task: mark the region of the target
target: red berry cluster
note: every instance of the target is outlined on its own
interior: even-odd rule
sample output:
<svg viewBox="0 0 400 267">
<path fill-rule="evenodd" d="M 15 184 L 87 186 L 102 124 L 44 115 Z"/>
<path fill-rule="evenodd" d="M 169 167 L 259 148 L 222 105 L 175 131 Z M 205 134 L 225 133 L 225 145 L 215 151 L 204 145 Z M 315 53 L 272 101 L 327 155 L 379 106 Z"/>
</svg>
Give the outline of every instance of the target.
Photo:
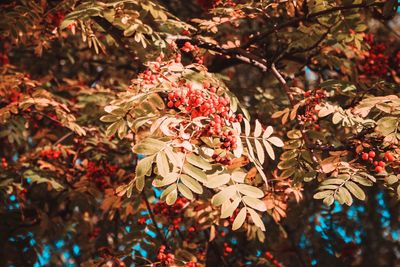
<svg viewBox="0 0 400 267">
<path fill-rule="evenodd" d="M 316 111 L 316 107 L 321 101 L 327 97 L 326 93 L 325 91 L 321 89 L 317 89 L 317 90 L 310 91 L 306 91 L 304 94 L 305 100 L 305 106 L 306 108 L 303 115 L 299 115 L 298 118 L 300 121 L 307 122 L 316 122 L 318 119 L 318 112 Z M 315 128 L 319 130 L 319 125 L 315 123 Z"/>
<path fill-rule="evenodd" d="M 274 257 L 271 253 L 267 251 L 266 253 L 265 251 L 265 255 L 268 260 L 276 267 L 283 267 L 283 265 L 278 261 Z"/>
<path fill-rule="evenodd" d="M 223 129 L 230 123 L 235 122 L 241 122 L 243 118 L 242 114 L 237 115 L 230 113 L 229 98 L 217 95 L 217 89 L 206 80 L 203 84 L 203 89 L 195 89 L 189 84 L 184 85 L 184 89 L 169 93 L 167 105 L 170 108 L 178 109 L 182 112 L 189 114 L 192 119 L 198 117 L 208 117 L 211 119 L 209 124 L 205 126 L 206 127 L 197 134 L 201 136 L 209 136 L 216 135 L 220 137 L 220 147 L 223 151 L 214 154 L 213 158 L 216 162 L 227 165 L 231 164 L 231 160 L 227 152 L 228 151 L 236 149 L 237 145 L 237 141 L 232 131 Z"/>
<path fill-rule="evenodd" d="M 89 239 L 93 240 L 94 239 L 98 237 L 96 236 L 99 236 L 101 232 L 101 231 L 100 227 L 95 227 L 91 233 L 89 235 Z"/>
<path fill-rule="evenodd" d="M 6 42 L 4 42 L 1 50 L 0 51 L 0 65 L 4 65 L 9 64 L 9 60 L 8 53 L 9 55 L 10 45 Z M 0 38 L 0 40 L 1 42 L 3 38 Z"/>
<path fill-rule="evenodd" d="M 388 74 L 389 68 L 389 57 L 385 53 L 387 49 L 386 45 L 383 43 L 377 43 L 374 38 L 373 34 L 369 34 L 363 39 L 368 43 L 370 47 L 369 51 L 367 56 L 361 65 L 361 67 L 365 75 L 370 76 L 375 76 L 384 77 Z"/>
<path fill-rule="evenodd" d="M 41 151 L 40 156 L 44 158 L 47 158 L 49 160 L 54 160 L 59 158 L 61 154 L 62 153 L 58 150 L 51 149 L 48 149 Z"/>
<path fill-rule="evenodd" d="M 98 166 L 96 162 L 88 162 L 87 169 L 87 175 L 95 184 L 97 188 L 101 191 L 103 191 L 110 186 L 109 182 L 107 181 L 105 177 L 110 177 L 116 172 L 117 168 L 115 165 L 112 165 L 108 163 L 102 163 Z"/>
<path fill-rule="evenodd" d="M 233 162 L 230 156 L 227 152 L 231 150 L 235 150 L 237 147 L 237 142 L 236 138 L 231 130 L 225 130 L 220 139 L 221 144 L 220 148 L 224 150 L 220 151 L 216 150 L 212 157 L 216 162 L 225 165 L 229 165 Z"/>
<path fill-rule="evenodd" d="M 146 220 L 147 219 L 143 217 L 141 218 L 140 218 L 137 220 L 138 224 L 142 224 L 141 225 L 145 224 Z"/>
<path fill-rule="evenodd" d="M 400 67 L 400 51 L 397 51 L 395 55 L 392 60 L 393 62 L 393 69 L 397 71 L 400 71 L 399 69 Z"/>
<path fill-rule="evenodd" d="M 22 94 L 21 92 L 14 91 L 13 90 L 9 96 L 10 101 L 12 102 L 16 102 L 21 98 Z"/>
<path fill-rule="evenodd" d="M 171 253 L 165 253 L 166 247 L 165 245 L 161 245 L 159 251 L 157 255 L 157 259 L 164 264 L 168 265 L 168 266 L 173 264 L 174 262 L 175 256 Z"/>
<path fill-rule="evenodd" d="M 181 49 L 182 51 L 187 52 L 198 52 L 199 50 L 199 48 L 195 45 L 193 45 L 189 42 L 185 42 L 182 48 Z"/>
<path fill-rule="evenodd" d="M 9 59 L 8 54 L 4 53 L 0 53 L 0 65 L 4 65 L 9 64 Z"/>
<path fill-rule="evenodd" d="M 369 161 L 372 165 L 373 164 L 375 172 L 380 173 L 386 170 L 385 169 L 386 163 L 383 161 L 389 162 L 393 162 L 395 158 L 394 158 L 393 154 L 389 151 L 385 152 L 383 159 L 378 161 L 376 158 L 377 154 L 373 151 L 369 151 L 368 153 L 364 152 L 361 155 L 361 159 L 365 161 Z"/>
<path fill-rule="evenodd" d="M 155 204 L 153 209 L 155 214 L 157 214 L 165 216 L 171 220 L 172 224 L 170 227 L 171 230 L 178 229 L 179 229 L 179 225 L 182 220 L 182 210 L 188 202 L 187 198 L 179 197 L 173 205 L 168 205 L 164 202 L 160 201 L 159 202 Z"/>
<path fill-rule="evenodd" d="M 210 116 L 212 120 L 208 126 L 207 131 L 210 135 L 215 134 L 220 134 L 222 129 L 226 124 L 226 122 L 230 122 L 241 121 L 243 117 L 240 113 L 237 117 L 233 114 L 229 113 L 230 109 L 229 105 L 230 101 L 228 97 L 218 96 L 217 93 L 217 89 L 205 81 L 203 85 L 204 90 L 200 89 L 194 89 L 191 84 L 186 84 L 182 90 L 177 90 L 168 94 L 168 99 L 167 106 L 170 108 L 175 108 L 190 115 L 192 119 L 201 116 Z"/>
<path fill-rule="evenodd" d="M 185 43 L 181 48 L 182 51 L 187 52 L 187 53 L 192 52 L 195 56 L 194 60 L 199 64 L 203 64 L 204 62 L 204 57 L 199 55 L 200 49 L 195 45 L 193 45 L 189 42 L 185 42 Z M 179 56 L 179 63 L 181 60 L 181 56 Z"/>
<path fill-rule="evenodd" d="M 64 19 L 65 17 L 64 13 L 60 11 L 56 11 L 58 12 L 50 13 L 48 16 L 52 25 L 55 27 L 58 27 Z"/>
<path fill-rule="evenodd" d="M 228 243 L 225 242 L 224 245 L 224 255 L 225 257 L 229 255 L 231 253 L 232 253 L 233 250 L 232 247 L 229 246 Z"/>
<path fill-rule="evenodd" d="M 142 84 L 156 84 L 158 83 L 159 75 L 157 73 L 153 73 L 152 71 L 148 69 L 139 75 L 143 80 Z"/>
<path fill-rule="evenodd" d="M 185 266 L 186 267 L 197 267 L 198 266 L 196 262 L 192 261 L 190 261 L 186 263 Z"/>
<path fill-rule="evenodd" d="M 1 165 L 3 169 L 6 169 L 8 167 L 8 163 L 6 158 L 4 157 L 2 157 L 1 161 Z"/>
</svg>

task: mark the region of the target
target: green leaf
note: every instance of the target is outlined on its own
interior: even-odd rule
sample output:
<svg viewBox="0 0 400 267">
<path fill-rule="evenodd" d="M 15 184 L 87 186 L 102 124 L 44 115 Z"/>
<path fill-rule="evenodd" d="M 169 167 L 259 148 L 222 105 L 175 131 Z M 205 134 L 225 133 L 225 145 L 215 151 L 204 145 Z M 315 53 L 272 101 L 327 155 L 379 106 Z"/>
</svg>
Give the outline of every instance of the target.
<svg viewBox="0 0 400 267">
<path fill-rule="evenodd" d="M 338 112 L 337 112 L 332 116 L 332 120 L 333 124 L 338 124 L 339 122 L 343 120 L 343 116 Z"/>
<path fill-rule="evenodd" d="M 253 135 L 255 137 L 259 137 L 261 135 L 262 131 L 262 127 L 261 123 L 257 120 L 255 122 L 255 129 Z"/>
<path fill-rule="evenodd" d="M 148 101 L 149 101 L 155 106 L 159 109 L 164 109 L 165 105 L 163 99 L 157 94 L 152 94 L 148 96 Z"/>
<path fill-rule="evenodd" d="M 172 183 L 176 182 L 179 177 L 179 174 L 177 173 L 169 173 L 162 179 L 154 179 L 152 184 L 156 187 L 161 187 L 172 184 Z"/>
<path fill-rule="evenodd" d="M 269 157 L 273 160 L 275 160 L 275 154 L 273 149 L 271 145 L 270 145 L 268 141 L 264 140 L 263 139 L 263 143 L 267 153 L 268 153 Z M 287 152 L 289 152 L 288 150 Z"/>
<path fill-rule="evenodd" d="M 234 231 L 240 228 L 243 224 L 246 218 L 247 211 L 246 207 L 243 207 L 239 212 L 234 221 L 232 226 L 232 230 Z"/>
<path fill-rule="evenodd" d="M 339 201 L 342 200 L 343 202 L 349 206 L 351 206 L 353 202 L 353 199 L 350 193 L 346 188 L 342 187 L 340 187 L 337 192 L 337 196 L 339 196 Z"/>
<path fill-rule="evenodd" d="M 252 209 L 248 209 L 248 211 L 255 225 L 261 229 L 262 231 L 266 231 L 265 226 L 261 218 L 257 212 L 256 212 Z"/>
<path fill-rule="evenodd" d="M 152 167 L 153 159 L 154 161 L 154 156 L 148 156 L 138 161 L 136 168 L 136 176 L 139 177 L 145 176 L 149 171 Z"/>
<path fill-rule="evenodd" d="M 264 196 L 264 195 L 263 191 L 256 187 L 250 185 L 244 184 L 240 184 L 236 185 L 238 191 L 243 194 L 247 196 L 249 196 L 255 198 L 260 198 Z"/>
<path fill-rule="evenodd" d="M 124 120 L 120 120 L 121 123 L 120 124 L 118 130 L 118 137 L 121 139 L 123 139 L 125 136 L 127 128 L 126 122 Z"/>
<path fill-rule="evenodd" d="M 327 179 L 322 182 L 321 185 L 328 185 L 332 184 L 339 185 L 345 182 L 343 179 L 331 178 L 329 179 Z"/>
<path fill-rule="evenodd" d="M 332 195 L 330 195 L 326 197 L 323 201 L 323 202 L 326 206 L 330 206 L 332 205 L 334 201 L 334 196 Z"/>
<path fill-rule="evenodd" d="M 262 136 L 263 139 L 266 139 L 270 137 L 273 132 L 273 130 L 272 126 L 268 126 L 264 132 Z"/>
<path fill-rule="evenodd" d="M 199 181 L 204 183 L 207 181 L 207 177 L 205 173 L 201 170 L 188 163 L 185 163 L 183 167 L 183 171 L 190 176 Z"/>
<path fill-rule="evenodd" d="M 204 185 L 210 188 L 216 188 L 226 184 L 230 181 L 230 175 L 227 173 L 224 173 L 215 175 L 211 176 L 208 176 L 207 181 Z"/>
<path fill-rule="evenodd" d="M 181 183 L 178 183 L 178 189 L 181 194 L 186 198 L 190 200 L 193 200 L 194 196 L 193 198 L 193 194 L 192 192 L 188 187 Z"/>
<path fill-rule="evenodd" d="M 284 169 L 288 169 L 296 165 L 297 165 L 297 160 L 296 158 L 292 158 L 292 159 L 282 161 L 278 164 L 278 168 L 282 170 Z"/>
<path fill-rule="evenodd" d="M 242 198 L 245 203 L 252 208 L 257 210 L 260 211 L 267 211 L 266 206 L 264 202 L 256 198 L 251 197 L 247 196 L 245 196 Z"/>
<path fill-rule="evenodd" d="M 119 116 L 114 115 L 110 114 L 106 115 L 105 115 L 100 118 L 101 121 L 103 122 L 107 122 L 109 123 L 114 122 L 122 118 Z"/>
<path fill-rule="evenodd" d="M 256 139 L 254 140 L 257 154 L 258 159 L 261 164 L 263 164 L 265 160 L 265 156 L 263 147 L 260 142 Z"/>
<path fill-rule="evenodd" d="M 351 181 L 348 181 L 345 185 L 346 188 L 357 198 L 361 200 L 365 200 L 366 196 L 363 190 L 355 183 Z"/>
<path fill-rule="evenodd" d="M 116 121 L 108 126 L 105 133 L 107 137 L 108 136 L 113 136 L 124 123 L 125 122 L 121 119 L 117 121 Z"/>
<path fill-rule="evenodd" d="M 202 157 L 197 155 L 193 153 L 192 153 L 188 155 L 187 154 L 186 158 L 188 162 L 197 167 L 198 167 L 203 170 L 211 170 L 212 168 L 211 164 L 203 158 Z"/>
<path fill-rule="evenodd" d="M 169 163 L 165 152 L 163 151 L 158 152 L 156 158 L 156 163 L 158 170 L 158 172 L 161 176 L 166 177 L 170 172 Z"/>
<path fill-rule="evenodd" d="M 331 190 L 325 190 L 327 191 L 322 191 L 315 194 L 314 194 L 313 198 L 316 199 L 322 199 L 327 197 L 331 195 L 333 195 L 333 191 Z"/>
<path fill-rule="evenodd" d="M 203 188 L 200 183 L 196 181 L 196 180 L 187 175 L 183 174 L 182 173 L 180 180 L 181 178 L 181 182 L 184 184 L 194 192 L 198 194 L 202 194 L 203 192 Z"/>
<path fill-rule="evenodd" d="M 247 172 L 243 171 L 240 169 L 238 169 L 238 170 L 231 173 L 231 179 L 238 183 L 244 183 L 245 177 L 247 176 Z"/>
<path fill-rule="evenodd" d="M 176 192 L 177 188 L 177 185 L 175 184 L 171 184 L 173 185 L 168 186 L 162 193 L 160 197 L 161 200 L 165 201 L 167 196 L 173 191 L 175 190 Z"/>
<path fill-rule="evenodd" d="M 279 147 L 283 147 L 284 145 L 283 141 L 280 138 L 276 137 L 271 137 L 267 139 L 269 142 L 275 146 Z"/>
<path fill-rule="evenodd" d="M 351 179 L 353 181 L 364 186 L 372 186 L 373 184 L 373 182 L 369 179 L 368 178 L 356 175 L 353 175 Z"/>
<path fill-rule="evenodd" d="M 166 143 L 156 139 L 150 138 L 146 138 L 141 142 L 135 145 L 132 150 L 133 150 L 134 153 L 146 155 L 151 155 L 157 153 L 161 150 L 166 146 Z"/>
<path fill-rule="evenodd" d="M 397 188 L 397 191 L 398 199 L 400 199 L 400 183 Z"/>
<path fill-rule="evenodd" d="M 143 176 L 139 176 L 141 177 L 136 177 L 136 182 L 135 184 L 138 191 L 141 192 L 143 189 L 145 185 L 145 177 Z"/>
<path fill-rule="evenodd" d="M 250 158 L 255 160 L 255 157 L 253 148 L 251 143 L 249 139 L 246 138 L 246 142 Z"/>
<path fill-rule="evenodd" d="M 169 205 L 171 205 L 175 203 L 177 199 L 177 195 L 178 193 L 176 189 L 172 190 L 166 197 L 166 203 Z"/>
<path fill-rule="evenodd" d="M 221 209 L 221 218 L 225 218 L 230 217 L 239 205 L 241 201 L 241 199 L 240 197 L 236 197 L 232 202 L 228 201 L 224 202 Z M 227 204 L 225 206 L 225 203 L 229 203 Z"/>
<path fill-rule="evenodd" d="M 165 151 L 168 158 L 171 163 L 176 167 L 180 167 L 182 165 L 182 161 L 183 161 L 179 155 L 179 154 L 174 152 L 171 147 L 167 146 L 166 146 L 164 151 Z"/>
<path fill-rule="evenodd" d="M 213 196 L 211 201 L 214 206 L 219 206 L 223 204 L 224 202 L 229 200 L 232 196 L 236 194 L 236 187 L 235 185 L 231 185 L 222 189 L 222 190 Z"/>
<path fill-rule="evenodd" d="M 251 127 L 249 121 L 247 119 L 243 119 L 245 126 L 245 134 L 248 138 L 250 135 L 251 131 Z"/>
</svg>

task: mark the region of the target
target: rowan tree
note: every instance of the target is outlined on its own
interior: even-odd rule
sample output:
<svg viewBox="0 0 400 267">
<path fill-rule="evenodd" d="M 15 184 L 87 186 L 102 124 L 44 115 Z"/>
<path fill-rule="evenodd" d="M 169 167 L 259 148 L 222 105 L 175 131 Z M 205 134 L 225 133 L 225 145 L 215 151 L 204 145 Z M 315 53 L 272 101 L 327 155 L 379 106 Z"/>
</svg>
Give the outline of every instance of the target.
<svg viewBox="0 0 400 267">
<path fill-rule="evenodd" d="M 0 266 L 310 266 L 400 266 L 399 219 L 400 175 L 400 97 L 400 28 L 397 0 L 286 0 L 198 0 L 194 1 L 162 0 L 36 0 L 2 1 L 0 23 L 0 144 L 1 148 L 0 195 L 1 202 L 0 239 Z"/>
</svg>

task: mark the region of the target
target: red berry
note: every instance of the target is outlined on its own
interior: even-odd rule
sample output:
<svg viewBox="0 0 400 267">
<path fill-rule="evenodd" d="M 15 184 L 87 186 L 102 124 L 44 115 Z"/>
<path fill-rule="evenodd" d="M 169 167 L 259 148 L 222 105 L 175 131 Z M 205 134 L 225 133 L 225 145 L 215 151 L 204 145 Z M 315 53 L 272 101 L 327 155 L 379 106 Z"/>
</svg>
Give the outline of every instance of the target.
<svg viewBox="0 0 400 267">
<path fill-rule="evenodd" d="M 378 173 L 380 173 L 385 169 L 381 166 L 376 166 L 375 171 Z"/>
<path fill-rule="evenodd" d="M 384 167 L 385 167 L 385 163 L 383 161 L 379 161 L 379 164 L 378 162 L 379 166 Z"/>
<path fill-rule="evenodd" d="M 394 157 L 392 153 L 388 151 L 385 153 L 385 159 L 389 162 L 393 162 L 394 161 Z"/>
<path fill-rule="evenodd" d="M 364 160 L 368 160 L 369 156 L 367 153 L 362 153 L 362 159 Z"/>
<path fill-rule="evenodd" d="M 368 154 L 368 155 L 370 158 L 374 158 L 376 155 L 377 154 L 373 151 L 370 151 Z"/>
</svg>

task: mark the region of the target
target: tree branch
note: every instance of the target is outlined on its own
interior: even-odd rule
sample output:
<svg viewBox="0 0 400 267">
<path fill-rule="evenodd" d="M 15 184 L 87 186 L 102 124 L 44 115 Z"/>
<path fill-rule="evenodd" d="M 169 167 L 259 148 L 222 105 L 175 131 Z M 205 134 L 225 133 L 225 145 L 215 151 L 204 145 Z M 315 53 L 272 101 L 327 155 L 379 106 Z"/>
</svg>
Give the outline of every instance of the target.
<svg viewBox="0 0 400 267">
<path fill-rule="evenodd" d="M 281 29 L 296 25 L 303 21 L 308 21 L 317 17 L 330 14 L 338 11 L 342 11 L 361 8 L 380 7 L 384 5 L 384 2 L 376 2 L 378 3 L 365 4 L 367 3 L 358 4 L 354 4 L 346 6 L 341 6 L 335 7 L 317 12 L 316 13 L 308 14 L 298 17 L 294 18 L 283 23 L 275 26 L 271 29 L 263 33 L 259 33 L 252 38 L 246 43 L 241 47 L 245 49 L 249 47 L 253 44 L 258 42 L 262 40 L 271 34 Z"/>
<path fill-rule="evenodd" d="M 165 245 L 169 250 L 170 248 L 166 238 L 159 227 L 158 227 L 154 214 L 152 210 L 149 202 L 146 195 L 145 194 L 143 190 L 141 193 L 142 198 L 144 201 L 146 205 L 147 210 L 158 235 L 159 235 L 162 241 L 163 245 Z"/>
<path fill-rule="evenodd" d="M 123 41 L 125 37 L 122 30 L 121 30 L 116 27 L 111 23 L 104 18 L 102 17 L 96 16 L 91 18 L 106 32 L 114 39 L 117 44 L 130 54 L 135 61 L 138 61 L 138 57 L 134 51 L 130 49 L 128 44 Z"/>
<path fill-rule="evenodd" d="M 276 68 L 274 62 L 271 66 L 271 71 L 272 73 L 279 82 L 283 88 L 287 96 L 292 107 L 295 105 L 293 96 L 290 91 L 290 88 L 286 81 L 280 73 Z M 306 147 L 310 152 L 311 154 L 311 158 L 314 163 L 319 166 L 320 165 L 317 158 L 316 157 L 312 148 L 311 147 L 312 143 L 304 131 L 304 130 L 301 129 L 300 131 L 303 139 L 305 143 Z"/>
<path fill-rule="evenodd" d="M 243 49 L 239 48 L 232 48 L 226 49 L 214 44 L 210 43 L 194 38 L 187 37 L 183 37 L 175 40 L 178 46 L 183 46 L 186 41 L 201 48 L 214 51 L 220 53 L 233 59 L 236 59 L 244 63 L 252 65 L 260 69 L 264 72 L 268 71 L 267 60 L 257 56 Z"/>
</svg>

